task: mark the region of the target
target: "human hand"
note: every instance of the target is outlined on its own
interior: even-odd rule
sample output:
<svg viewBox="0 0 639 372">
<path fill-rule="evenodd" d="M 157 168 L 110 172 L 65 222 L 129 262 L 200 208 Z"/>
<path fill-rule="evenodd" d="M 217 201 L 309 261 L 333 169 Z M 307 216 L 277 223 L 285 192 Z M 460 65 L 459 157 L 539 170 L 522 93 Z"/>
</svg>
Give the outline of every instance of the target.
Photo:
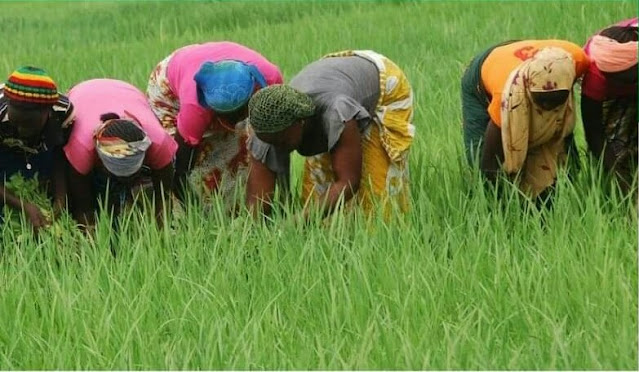
<svg viewBox="0 0 639 372">
<path fill-rule="evenodd" d="M 55 199 L 53 203 L 53 218 L 57 220 L 62 214 L 66 206 L 64 201 L 60 199 Z"/>
<path fill-rule="evenodd" d="M 37 205 L 31 203 L 27 203 L 24 207 L 24 210 L 33 228 L 35 234 L 38 234 L 40 230 L 50 224 L 51 222 L 43 213 Z"/>
</svg>

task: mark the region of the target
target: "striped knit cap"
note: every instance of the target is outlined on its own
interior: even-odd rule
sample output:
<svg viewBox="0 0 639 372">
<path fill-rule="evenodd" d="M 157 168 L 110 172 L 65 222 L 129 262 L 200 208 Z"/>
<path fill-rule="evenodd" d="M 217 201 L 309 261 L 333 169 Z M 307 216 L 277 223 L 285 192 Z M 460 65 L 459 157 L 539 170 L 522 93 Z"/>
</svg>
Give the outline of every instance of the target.
<svg viewBox="0 0 639 372">
<path fill-rule="evenodd" d="M 10 101 L 33 104 L 52 105 L 58 101 L 59 96 L 55 82 L 48 76 L 44 70 L 36 67 L 26 66 L 16 69 L 8 78 L 4 87 L 4 93 Z"/>
</svg>

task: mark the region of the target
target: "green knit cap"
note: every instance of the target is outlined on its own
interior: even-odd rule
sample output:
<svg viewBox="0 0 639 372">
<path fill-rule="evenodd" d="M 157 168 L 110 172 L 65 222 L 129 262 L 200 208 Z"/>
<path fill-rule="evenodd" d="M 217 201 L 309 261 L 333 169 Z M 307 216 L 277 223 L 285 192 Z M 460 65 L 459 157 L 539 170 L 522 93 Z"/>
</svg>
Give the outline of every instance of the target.
<svg viewBox="0 0 639 372">
<path fill-rule="evenodd" d="M 287 85 L 273 85 L 262 89 L 255 93 L 251 98 L 248 105 L 249 111 L 249 120 L 251 125 L 256 133 L 275 133 L 286 129 L 300 119 L 307 118 L 313 115 L 315 111 L 315 106 L 309 96 Z"/>
</svg>

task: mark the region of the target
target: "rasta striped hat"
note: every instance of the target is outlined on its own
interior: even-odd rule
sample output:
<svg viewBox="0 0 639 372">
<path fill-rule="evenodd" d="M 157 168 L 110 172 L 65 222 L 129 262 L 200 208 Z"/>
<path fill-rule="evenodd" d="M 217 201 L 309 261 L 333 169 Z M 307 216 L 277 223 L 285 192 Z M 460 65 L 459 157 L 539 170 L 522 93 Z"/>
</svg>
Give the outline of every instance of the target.
<svg viewBox="0 0 639 372">
<path fill-rule="evenodd" d="M 47 75 L 45 71 L 36 67 L 24 66 L 19 68 L 10 74 L 4 86 L 4 93 L 9 100 L 20 103 L 47 105 L 52 105 L 56 103 L 59 97 L 56 85 L 52 78 Z"/>
</svg>

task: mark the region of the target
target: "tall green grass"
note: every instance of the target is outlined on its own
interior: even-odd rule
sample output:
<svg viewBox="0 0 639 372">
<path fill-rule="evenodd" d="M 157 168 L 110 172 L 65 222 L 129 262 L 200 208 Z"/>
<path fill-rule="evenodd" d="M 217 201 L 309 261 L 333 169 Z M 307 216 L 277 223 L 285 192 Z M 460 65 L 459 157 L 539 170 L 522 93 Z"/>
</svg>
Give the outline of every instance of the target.
<svg viewBox="0 0 639 372">
<path fill-rule="evenodd" d="M 582 44 L 593 31 L 637 13 L 635 2 L 554 2 L 185 2 L 42 2 L 0 3 L 0 20 L 6 37 L 0 65 L 6 74 L 22 63 L 46 67 L 64 89 L 87 78 L 112 77 L 130 81 L 143 89 L 152 67 L 176 48 L 189 43 L 227 39 L 251 46 L 279 65 L 288 80 L 308 62 L 328 52 L 350 48 L 373 49 L 390 57 L 405 70 L 415 89 L 417 138 L 411 154 L 412 210 L 407 216 L 386 220 L 356 214 L 340 214 L 302 226 L 289 216 L 296 211 L 283 209 L 270 221 L 255 221 L 244 214 L 232 220 L 222 212 L 221 203 L 205 214 L 197 205 L 174 217 L 173 228 L 158 230 L 147 212 L 124 215 L 117 235 L 104 214 L 92 239 L 71 231 L 60 238 L 14 240 L 5 228 L 0 268 L 0 369 L 175 369 L 179 368 L 294 369 L 637 369 L 637 222 L 633 203 L 603 189 L 599 173 L 583 159 L 584 170 L 571 185 L 562 174 L 552 211 L 540 212 L 519 201 L 499 202 L 492 194 L 480 192 L 481 183 L 462 161 L 459 86 L 464 67 L 475 54 L 497 41 L 516 38 L 563 38 Z M 583 131 L 576 129 L 583 154 Z M 298 178 L 300 161 L 297 157 L 294 177 Z"/>
</svg>

